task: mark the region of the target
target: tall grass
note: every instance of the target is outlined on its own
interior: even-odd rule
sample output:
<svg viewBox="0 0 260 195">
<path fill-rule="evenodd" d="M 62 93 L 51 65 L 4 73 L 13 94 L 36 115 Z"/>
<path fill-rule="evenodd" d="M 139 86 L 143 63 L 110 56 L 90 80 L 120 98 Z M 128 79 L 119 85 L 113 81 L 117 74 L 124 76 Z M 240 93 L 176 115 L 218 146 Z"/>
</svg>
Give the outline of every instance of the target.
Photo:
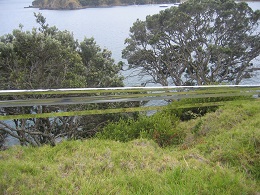
<svg viewBox="0 0 260 195">
<path fill-rule="evenodd" d="M 206 160 L 201 160 L 198 156 L 194 157 L 190 156 L 186 153 L 182 158 L 178 159 L 182 154 L 176 151 L 172 151 L 158 147 L 154 142 L 145 140 L 137 140 L 125 143 L 93 139 L 81 142 L 77 141 L 65 142 L 53 148 L 46 146 L 39 148 L 29 148 L 15 147 L 10 150 L 1 153 L 0 170 L 0 183 L 1 194 L 157 194 L 161 193 L 166 194 L 252 194 L 257 191 L 257 187 L 256 182 L 245 177 L 243 173 L 237 172 L 224 166 L 219 166 Z"/>
</svg>

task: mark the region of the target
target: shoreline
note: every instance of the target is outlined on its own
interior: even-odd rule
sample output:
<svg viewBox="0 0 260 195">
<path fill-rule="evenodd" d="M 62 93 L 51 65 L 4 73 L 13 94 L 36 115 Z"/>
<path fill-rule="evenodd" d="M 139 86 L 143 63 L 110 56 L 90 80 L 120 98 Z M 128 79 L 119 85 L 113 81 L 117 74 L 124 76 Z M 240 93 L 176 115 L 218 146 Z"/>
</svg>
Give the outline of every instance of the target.
<svg viewBox="0 0 260 195">
<path fill-rule="evenodd" d="M 36 6 L 28 5 L 30 6 L 23 7 L 26 8 L 38 8 L 40 10 L 65 10 L 63 11 L 68 10 L 78 10 L 82 9 L 95 8 L 108 8 L 117 7 L 132 6 L 147 5 L 159 5 L 157 6 L 162 5 L 158 3 L 154 3 L 152 4 L 137 4 L 139 5 L 133 4 L 123 4 L 113 5 L 109 5 L 93 6 L 83 6 L 79 8 L 68 9 L 66 8 L 44 8 Z M 175 3 L 168 3 L 170 5 Z"/>
<path fill-rule="evenodd" d="M 67 8 L 47 8 L 41 7 L 30 5 L 23 7 L 26 8 L 36 8 L 40 10 L 65 10 L 63 11 L 68 10 L 78 10 L 92 8 L 109 8 L 116 7 L 121 6 L 119 7 L 126 6 L 132 6 L 137 5 L 135 6 L 144 5 L 158 5 L 165 4 L 169 5 L 174 4 L 176 3 L 169 3 L 165 2 L 167 3 L 160 3 L 144 4 L 123 4 L 107 5 L 91 6 L 84 6 L 77 8 L 71 8 L 73 9 Z M 248 0 L 244 0 L 242 1 L 236 1 L 239 2 L 249 2 L 253 3 L 256 2 L 260 2 L 260 0 L 252 0 L 246 1 Z"/>
</svg>

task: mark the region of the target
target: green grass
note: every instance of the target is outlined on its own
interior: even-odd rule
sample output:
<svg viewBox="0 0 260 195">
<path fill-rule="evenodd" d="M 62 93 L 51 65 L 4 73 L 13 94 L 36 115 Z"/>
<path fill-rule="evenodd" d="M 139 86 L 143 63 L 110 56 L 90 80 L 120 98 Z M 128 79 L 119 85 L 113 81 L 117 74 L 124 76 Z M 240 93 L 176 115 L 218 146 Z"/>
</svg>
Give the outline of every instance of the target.
<svg viewBox="0 0 260 195">
<path fill-rule="evenodd" d="M 213 163 L 217 163 L 226 167 L 231 167 L 238 171 L 246 173 L 248 177 L 255 179 L 260 181 L 260 105 L 259 101 L 247 101 L 239 103 L 235 102 L 218 109 L 216 112 L 210 113 L 203 117 L 180 124 L 179 128 L 186 129 L 187 134 L 186 138 L 180 148 L 189 150 L 196 149 L 201 154 Z"/>
<path fill-rule="evenodd" d="M 122 143 L 117 141 L 96 139 L 90 139 L 82 141 L 65 141 L 55 147 L 45 146 L 38 148 L 17 146 L 5 151 L 0 151 L 0 194 L 130 194 L 226 194 L 260 194 L 260 179 L 259 175 L 260 169 L 260 106 L 259 101 L 237 101 L 233 103 L 228 103 L 216 111 L 195 119 L 174 124 L 174 128 L 183 131 L 185 137 L 180 144 L 162 148 L 152 140 L 138 139 Z"/>
</svg>

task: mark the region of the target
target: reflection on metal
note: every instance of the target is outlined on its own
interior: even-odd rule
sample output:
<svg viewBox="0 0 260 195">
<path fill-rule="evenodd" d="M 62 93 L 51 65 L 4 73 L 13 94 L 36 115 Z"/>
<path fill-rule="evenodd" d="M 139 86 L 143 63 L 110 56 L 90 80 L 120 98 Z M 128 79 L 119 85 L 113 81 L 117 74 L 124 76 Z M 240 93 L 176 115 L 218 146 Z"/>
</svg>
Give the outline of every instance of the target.
<svg viewBox="0 0 260 195">
<path fill-rule="evenodd" d="M 12 107 L 35 106 L 45 106 L 68 105 L 77 105 L 97 103 L 128 102 L 142 101 L 159 100 L 171 100 L 173 101 L 188 98 L 199 98 L 220 97 L 243 96 L 249 96 L 260 97 L 260 85 L 211 85 L 209 86 L 177 86 L 155 87 L 129 87 L 107 88 L 80 88 L 58 89 L 48 89 L 26 90 L 0 90 L 0 108 Z M 57 112 L 36 114 L 16 115 L 6 115 L 4 114 L 0 115 L 0 120 L 18 119 L 25 118 L 40 118 L 45 117 L 68 116 L 74 116 L 94 114 L 100 114 L 124 112 L 130 112 L 154 110 L 159 110 L 163 108 L 162 106 L 155 106 L 128 108 L 121 108 L 101 110 L 88 110 L 65 112 Z M 196 105 L 186 105 L 193 108 Z M 211 104 L 217 104 L 216 102 Z M 221 105 L 221 102 L 217 103 Z"/>
</svg>

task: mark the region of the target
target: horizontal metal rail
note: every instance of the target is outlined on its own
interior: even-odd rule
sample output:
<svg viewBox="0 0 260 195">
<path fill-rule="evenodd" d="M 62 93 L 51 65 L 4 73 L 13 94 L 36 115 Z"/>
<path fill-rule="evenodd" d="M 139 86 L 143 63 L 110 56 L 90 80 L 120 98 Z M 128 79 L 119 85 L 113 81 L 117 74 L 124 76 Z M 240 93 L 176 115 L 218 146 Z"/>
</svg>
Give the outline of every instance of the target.
<svg viewBox="0 0 260 195">
<path fill-rule="evenodd" d="M 158 100 L 177 100 L 189 98 L 199 98 L 222 97 L 245 96 L 260 96 L 260 85 L 211 85 L 209 86 L 176 86 L 154 87 L 128 87 L 106 88 L 80 88 L 58 89 L 47 89 L 25 90 L 0 90 L 0 109 L 14 107 L 35 106 L 76 105 L 96 103 L 127 102 Z M 156 106 L 128 108 L 121 108 L 101 110 L 88 110 L 65 112 L 56 112 L 48 113 L 30 114 L 6 115 L 4 114 L 0 115 L 0 120 L 18 119 L 25 118 L 40 118 L 45 117 L 68 116 L 73 116 L 93 114 L 118 113 L 119 112 L 130 112 L 154 110 L 159 110 L 163 108 Z M 189 105 L 190 108 L 195 105 Z"/>
<path fill-rule="evenodd" d="M 177 90 L 191 90 L 202 89 L 200 90 L 207 89 L 217 89 L 221 88 L 230 89 L 234 88 L 237 89 L 254 89 L 259 90 L 260 86 L 260 85 L 205 85 L 201 86 L 173 86 L 151 87 L 130 87 L 98 88 L 74 88 L 52 89 L 43 89 L 21 90 L 0 90 L 0 96 L 9 95 L 31 95 L 35 94 L 38 95 L 42 95 L 67 94 L 80 94 L 84 93 L 85 94 L 90 93 L 88 94 L 99 93 L 106 93 L 127 92 L 137 92 L 152 91 L 156 91 Z"/>
</svg>

